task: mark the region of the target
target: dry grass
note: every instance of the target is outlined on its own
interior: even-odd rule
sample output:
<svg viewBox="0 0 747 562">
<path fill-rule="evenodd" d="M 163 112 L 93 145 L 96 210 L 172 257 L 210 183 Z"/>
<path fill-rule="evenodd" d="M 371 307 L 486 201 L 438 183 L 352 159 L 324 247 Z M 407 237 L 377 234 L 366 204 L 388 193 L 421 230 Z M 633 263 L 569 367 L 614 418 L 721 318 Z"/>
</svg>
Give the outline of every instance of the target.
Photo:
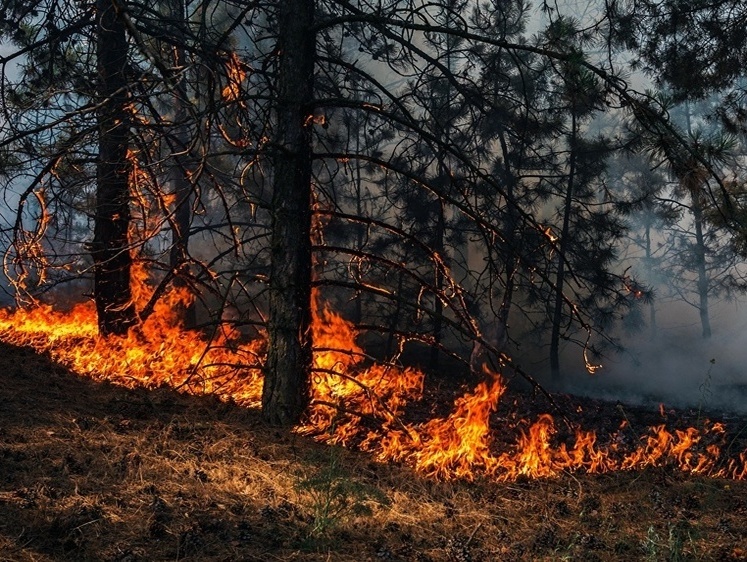
<svg viewBox="0 0 747 562">
<path fill-rule="evenodd" d="M 1 347 L 0 362 L 0 561 L 90 560 L 131 561 L 181 560 L 344 561 L 387 560 L 415 561 L 570 560 L 747 560 L 747 483 L 687 477 L 668 468 L 597 476 L 569 475 L 553 480 L 510 483 L 444 483 L 422 479 L 406 468 L 376 464 L 363 454 L 321 446 L 308 439 L 262 426 L 256 413 L 209 399 L 178 395 L 168 390 L 132 391 L 78 378 L 27 350 Z"/>
</svg>

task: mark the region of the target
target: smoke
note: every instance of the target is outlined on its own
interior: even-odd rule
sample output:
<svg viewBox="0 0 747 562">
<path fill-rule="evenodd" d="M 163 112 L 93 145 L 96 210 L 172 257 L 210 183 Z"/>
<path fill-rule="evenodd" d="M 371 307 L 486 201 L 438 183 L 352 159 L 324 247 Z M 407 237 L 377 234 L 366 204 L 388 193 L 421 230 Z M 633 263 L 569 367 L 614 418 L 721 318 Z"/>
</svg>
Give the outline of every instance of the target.
<svg viewBox="0 0 747 562">
<path fill-rule="evenodd" d="M 705 414 L 711 412 L 715 414 L 732 413 L 747 414 L 747 312 L 738 301 L 716 303 L 712 310 L 713 336 L 707 340 L 702 339 L 698 317 L 698 311 L 682 302 L 671 302 L 658 305 L 658 326 L 654 336 L 650 326 L 625 338 L 626 352 L 603 359 L 604 368 L 597 374 L 590 376 L 575 368 L 561 388 L 567 392 L 646 406 L 658 406 L 661 402 L 667 406 L 698 409 Z"/>
</svg>

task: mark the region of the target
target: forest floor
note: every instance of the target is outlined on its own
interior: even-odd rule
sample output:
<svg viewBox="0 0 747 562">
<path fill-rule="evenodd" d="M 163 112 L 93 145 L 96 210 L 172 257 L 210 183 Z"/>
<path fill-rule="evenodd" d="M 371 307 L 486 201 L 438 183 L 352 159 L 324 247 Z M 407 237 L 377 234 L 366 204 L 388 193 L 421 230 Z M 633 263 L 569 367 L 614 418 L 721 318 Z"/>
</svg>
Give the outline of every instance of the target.
<svg viewBox="0 0 747 562">
<path fill-rule="evenodd" d="M 308 438 L 263 426 L 256 411 L 243 409 L 208 398 L 181 395 L 169 390 L 130 390 L 79 378 L 29 350 L 0 346 L 0 561 L 95 560 L 128 562 L 169 560 L 230 561 L 364 561 L 657 560 L 747 560 L 747 483 L 686 475 L 669 466 L 597 475 L 564 474 L 557 478 L 514 482 L 439 482 L 420 477 L 406 467 L 376 463 L 366 454 L 321 445 Z M 584 409 L 596 425 L 616 424 L 615 415 L 624 415 L 633 423 L 645 424 L 660 414 L 583 401 Z M 731 419 L 729 423 L 746 428 L 747 419 Z M 670 418 L 687 418 L 689 414 L 670 411 Z M 542 408 L 518 402 L 522 409 Z"/>
</svg>

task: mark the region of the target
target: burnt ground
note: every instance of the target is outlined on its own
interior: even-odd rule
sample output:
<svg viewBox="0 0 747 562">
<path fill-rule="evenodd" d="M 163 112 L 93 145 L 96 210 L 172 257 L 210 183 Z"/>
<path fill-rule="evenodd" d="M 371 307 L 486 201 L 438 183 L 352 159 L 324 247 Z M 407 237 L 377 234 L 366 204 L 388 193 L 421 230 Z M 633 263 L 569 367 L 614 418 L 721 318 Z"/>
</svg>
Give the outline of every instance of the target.
<svg viewBox="0 0 747 562">
<path fill-rule="evenodd" d="M 129 390 L 80 378 L 29 350 L 0 345 L 0 561 L 94 560 L 119 561 L 196 560 L 432 561 L 553 560 L 747 560 L 747 483 L 686 475 L 668 466 L 598 475 L 566 474 L 554 479 L 513 482 L 437 482 L 421 478 L 406 467 L 378 464 L 363 454 L 320 445 L 306 438 L 262 426 L 257 412 L 203 398 L 180 395 L 168 390 Z M 664 420 L 658 410 L 629 408 L 618 404 L 559 396 L 555 402 L 571 421 L 600 432 L 617 430 L 623 418 L 634 429 L 665 422 L 672 427 L 702 422 L 705 412 L 667 410 Z M 505 398 L 494 423 L 534 417 L 552 406 L 517 395 Z M 739 451 L 747 429 L 747 418 L 727 419 L 731 448 Z"/>
</svg>

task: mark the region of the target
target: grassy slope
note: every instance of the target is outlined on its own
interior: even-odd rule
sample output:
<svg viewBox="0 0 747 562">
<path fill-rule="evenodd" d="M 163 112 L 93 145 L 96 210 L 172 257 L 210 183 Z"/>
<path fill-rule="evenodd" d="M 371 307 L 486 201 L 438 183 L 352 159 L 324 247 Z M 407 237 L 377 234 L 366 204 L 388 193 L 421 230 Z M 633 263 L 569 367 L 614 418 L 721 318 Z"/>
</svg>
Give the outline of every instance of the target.
<svg viewBox="0 0 747 562">
<path fill-rule="evenodd" d="M 131 391 L 78 378 L 30 351 L 2 346 L 0 350 L 0 560 L 112 560 L 123 561 L 190 560 L 448 561 L 485 560 L 747 560 L 747 483 L 687 477 L 665 468 L 597 476 L 567 475 L 555 480 L 509 483 L 440 483 L 421 479 L 406 468 L 378 465 L 362 454 L 327 448 L 299 436 L 262 427 L 256 413 L 206 399 L 182 396 L 167 390 Z"/>
</svg>

